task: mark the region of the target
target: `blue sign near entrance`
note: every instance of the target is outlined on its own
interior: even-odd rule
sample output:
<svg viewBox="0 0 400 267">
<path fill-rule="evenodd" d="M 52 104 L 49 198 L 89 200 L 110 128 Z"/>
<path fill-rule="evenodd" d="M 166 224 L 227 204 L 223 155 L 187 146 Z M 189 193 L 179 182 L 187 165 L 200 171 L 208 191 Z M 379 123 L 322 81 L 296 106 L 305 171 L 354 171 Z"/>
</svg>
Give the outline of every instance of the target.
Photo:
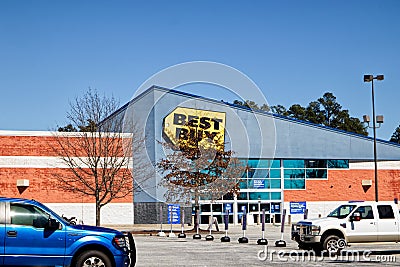
<svg viewBox="0 0 400 267">
<path fill-rule="evenodd" d="M 265 187 L 265 180 L 263 179 L 254 179 L 253 182 L 253 187 L 256 189 L 264 189 Z"/>
<path fill-rule="evenodd" d="M 303 202 L 290 202 L 290 214 L 304 214 L 306 209 L 306 203 L 305 201 Z"/>
<path fill-rule="evenodd" d="M 225 212 L 227 213 L 229 213 L 227 212 L 232 213 L 232 204 L 230 203 L 225 203 L 224 208 Z"/>
<path fill-rule="evenodd" d="M 271 203 L 271 207 L 270 212 L 273 213 L 280 213 L 280 209 L 281 207 L 280 203 Z"/>
<path fill-rule="evenodd" d="M 180 206 L 179 204 L 168 204 L 168 224 L 171 224 L 172 221 L 172 224 L 179 224 L 181 223 Z"/>
</svg>

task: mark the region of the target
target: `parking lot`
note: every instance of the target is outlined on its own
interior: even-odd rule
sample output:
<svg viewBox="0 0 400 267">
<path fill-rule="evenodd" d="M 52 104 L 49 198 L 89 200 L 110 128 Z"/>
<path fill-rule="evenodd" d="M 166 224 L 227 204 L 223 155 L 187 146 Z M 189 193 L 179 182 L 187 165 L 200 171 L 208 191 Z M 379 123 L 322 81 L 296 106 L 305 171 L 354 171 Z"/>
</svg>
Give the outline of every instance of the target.
<svg viewBox="0 0 400 267">
<path fill-rule="evenodd" d="M 231 227 L 228 232 L 231 242 L 225 244 L 219 240 L 224 234 L 223 232 L 215 233 L 213 241 L 206 241 L 203 232 L 201 240 L 194 240 L 192 232 L 184 239 L 173 237 L 168 237 L 169 230 L 164 230 L 166 237 L 147 234 L 135 234 L 137 253 L 137 266 L 252 266 L 279 266 L 285 264 L 307 266 L 335 266 L 339 265 L 350 266 L 358 265 L 369 266 L 397 266 L 400 261 L 400 244 L 390 243 L 355 244 L 345 249 L 343 256 L 319 256 L 297 249 L 297 243 L 290 240 L 290 228 L 286 226 L 283 240 L 286 242 L 286 247 L 275 247 L 275 241 L 281 239 L 280 227 L 271 225 L 266 226 L 265 236 L 268 241 L 268 246 L 258 245 L 257 241 L 261 236 L 261 226 L 256 225 L 247 227 L 246 236 L 250 242 L 246 244 L 238 243 L 238 238 L 244 236 L 240 226 Z M 201 228 L 206 229 L 206 225 Z"/>
</svg>

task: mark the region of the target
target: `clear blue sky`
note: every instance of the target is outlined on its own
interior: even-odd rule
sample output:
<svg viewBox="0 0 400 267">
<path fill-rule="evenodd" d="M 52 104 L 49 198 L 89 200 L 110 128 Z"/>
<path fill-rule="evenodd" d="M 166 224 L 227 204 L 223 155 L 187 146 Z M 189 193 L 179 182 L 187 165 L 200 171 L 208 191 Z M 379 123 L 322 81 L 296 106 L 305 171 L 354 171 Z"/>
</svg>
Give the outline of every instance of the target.
<svg viewBox="0 0 400 267">
<path fill-rule="evenodd" d="M 371 114 L 371 85 L 362 82 L 363 74 L 385 74 L 385 81 L 375 83 L 377 113 L 385 115 L 385 123 L 377 132 L 379 138 L 388 140 L 400 122 L 400 1 L 395 0 L 375 1 L 275 1 L 82 1 L 0 0 L 0 130 L 48 130 L 65 124 L 69 101 L 91 87 L 119 99 L 122 104 L 130 100 L 138 87 L 152 75 L 165 68 L 179 63 L 198 60 L 213 61 L 229 65 L 248 75 L 262 90 L 271 105 L 281 104 L 288 107 L 296 102 L 304 106 L 322 96 L 324 92 L 332 92 L 342 106 L 350 111 L 351 116 L 362 118 L 362 114 Z M 220 95 L 214 96 L 211 91 L 204 96 L 220 99 Z"/>
</svg>

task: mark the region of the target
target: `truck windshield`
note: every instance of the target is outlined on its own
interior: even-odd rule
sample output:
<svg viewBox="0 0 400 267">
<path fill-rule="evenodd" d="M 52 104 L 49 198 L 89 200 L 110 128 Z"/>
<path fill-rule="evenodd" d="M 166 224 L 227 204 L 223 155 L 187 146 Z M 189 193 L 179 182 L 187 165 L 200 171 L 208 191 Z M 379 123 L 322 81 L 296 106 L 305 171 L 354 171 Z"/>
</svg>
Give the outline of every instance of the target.
<svg viewBox="0 0 400 267">
<path fill-rule="evenodd" d="M 333 217 L 341 219 L 347 217 L 352 211 L 356 206 L 354 205 L 342 205 L 340 206 L 331 212 L 328 216 L 329 217 Z"/>
</svg>

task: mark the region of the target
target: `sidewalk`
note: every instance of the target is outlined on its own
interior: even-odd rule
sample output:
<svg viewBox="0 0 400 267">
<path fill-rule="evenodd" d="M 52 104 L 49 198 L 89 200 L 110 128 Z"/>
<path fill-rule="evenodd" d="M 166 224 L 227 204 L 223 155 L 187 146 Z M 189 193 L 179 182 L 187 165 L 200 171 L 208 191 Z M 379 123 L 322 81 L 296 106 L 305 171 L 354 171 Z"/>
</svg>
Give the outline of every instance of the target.
<svg viewBox="0 0 400 267">
<path fill-rule="evenodd" d="M 126 231 L 133 231 L 131 232 L 140 231 L 159 231 L 161 226 L 164 232 L 171 229 L 171 224 L 162 224 L 162 226 L 160 224 L 132 224 L 130 225 L 102 225 L 100 226 Z M 242 225 L 240 224 L 236 225 L 230 224 L 228 226 L 228 231 L 242 231 Z M 261 231 L 261 225 L 253 224 L 255 225 L 247 225 L 246 228 L 247 231 Z M 272 225 L 274 224 L 265 224 L 265 230 L 268 231 L 268 229 L 274 229 L 280 232 L 281 227 L 280 224 Z M 181 231 L 181 224 L 172 224 L 172 229 L 175 231 Z M 193 229 L 193 225 L 189 226 L 185 223 L 184 228 L 185 232 Z M 209 226 L 208 224 L 201 224 L 199 229 L 207 230 Z M 218 224 L 219 231 L 224 231 L 225 224 Z M 291 230 L 291 225 L 285 225 L 285 233 Z M 213 231 L 217 231 L 215 225 L 213 225 Z"/>
<path fill-rule="evenodd" d="M 160 229 L 160 224 L 136 224 L 134 225 L 124 225 L 106 226 L 119 230 L 132 232 L 136 236 L 156 236 Z M 280 225 L 267 224 L 265 227 L 265 237 L 272 245 L 276 240 L 280 240 L 282 236 Z M 251 242 L 255 242 L 262 237 L 261 225 L 254 224 L 246 227 L 245 235 Z M 236 225 L 230 224 L 228 227 L 228 235 L 231 239 L 231 240 L 236 242 L 238 238 L 243 236 L 242 225 Z M 291 226 L 285 225 L 283 236 L 283 240 L 287 243 L 287 246 L 291 248 L 297 248 L 297 243 L 291 240 Z M 218 240 L 225 235 L 224 224 L 219 224 L 219 232 L 216 231 L 215 225 L 213 225 L 212 232 L 213 237 Z M 184 230 L 188 238 L 191 238 L 194 233 L 193 226 L 189 226 L 185 225 Z M 208 225 L 202 224 L 200 226 L 202 238 L 209 234 Z M 171 224 L 163 224 L 162 227 L 163 232 L 168 236 L 168 234 L 171 230 Z M 172 229 L 173 233 L 181 232 L 181 225 L 173 224 Z"/>
</svg>

